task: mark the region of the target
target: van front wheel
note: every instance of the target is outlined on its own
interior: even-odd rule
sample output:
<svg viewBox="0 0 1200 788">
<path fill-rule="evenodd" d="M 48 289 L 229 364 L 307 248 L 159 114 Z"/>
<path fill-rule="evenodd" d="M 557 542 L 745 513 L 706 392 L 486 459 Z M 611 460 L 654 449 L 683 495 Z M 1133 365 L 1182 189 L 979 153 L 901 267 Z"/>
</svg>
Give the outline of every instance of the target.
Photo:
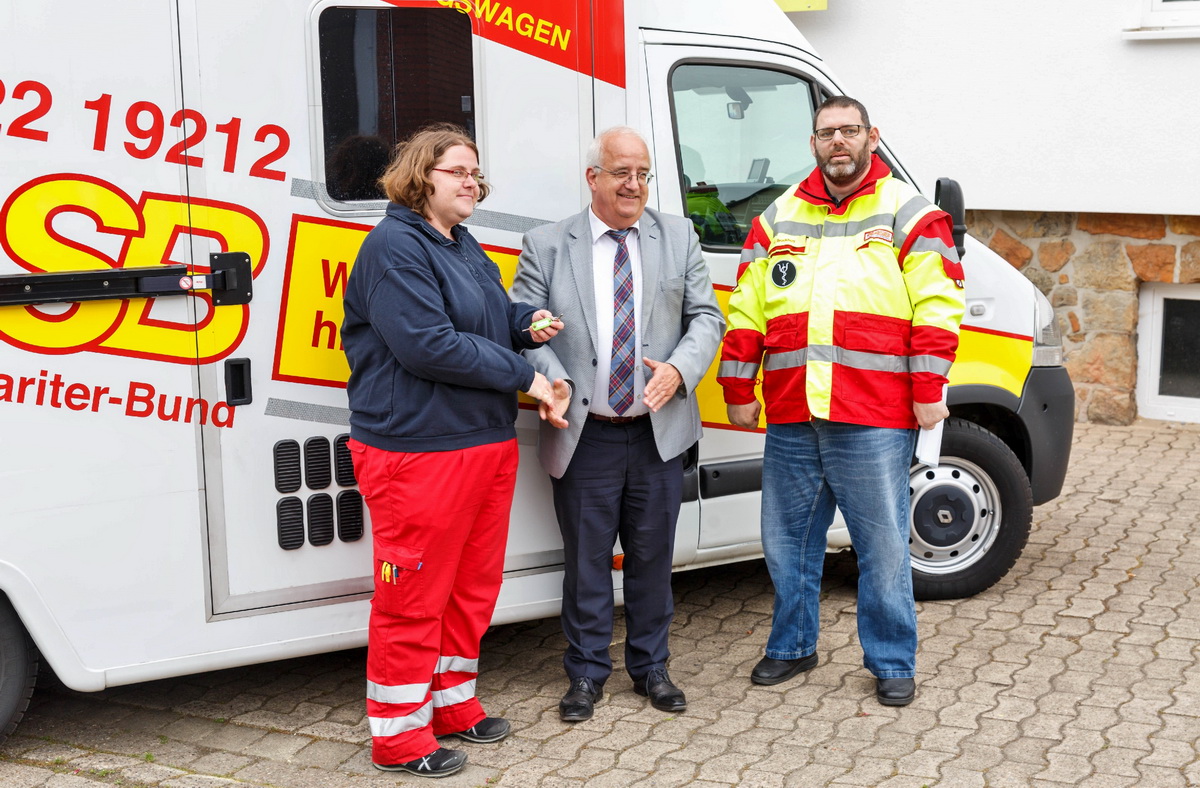
<svg viewBox="0 0 1200 788">
<path fill-rule="evenodd" d="M 1020 462 L 1005 443 L 979 425 L 953 417 L 945 424 L 940 463 L 936 469 L 918 463 L 910 470 L 911 557 L 915 598 L 924 600 L 972 597 L 993 585 L 1012 568 L 1027 541 L 1032 521 L 1032 501 L 1029 481 Z"/>
<path fill-rule="evenodd" d="M 6 740 L 15 729 L 28 707 L 38 672 L 38 656 L 37 651 L 6 596 L 0 592 L 0 743 Z"/>
</svg>

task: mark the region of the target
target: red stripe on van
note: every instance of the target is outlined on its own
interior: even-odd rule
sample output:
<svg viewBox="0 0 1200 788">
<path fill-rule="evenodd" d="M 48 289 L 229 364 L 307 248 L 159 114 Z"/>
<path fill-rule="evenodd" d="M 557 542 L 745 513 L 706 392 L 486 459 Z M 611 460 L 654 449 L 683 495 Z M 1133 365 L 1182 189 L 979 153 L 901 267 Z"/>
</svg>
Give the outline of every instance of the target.
<svg viewBox="0 0 1200 788">
<path fill-rule="evenodd" d="M 476 0 L 385 0 L 396 7 L 441 7 L 456 10 L 471 17 L 473 34 L 502 45 L 623 88 L 625 84 L 625 63 L 624 0 Z"/>
</svg>

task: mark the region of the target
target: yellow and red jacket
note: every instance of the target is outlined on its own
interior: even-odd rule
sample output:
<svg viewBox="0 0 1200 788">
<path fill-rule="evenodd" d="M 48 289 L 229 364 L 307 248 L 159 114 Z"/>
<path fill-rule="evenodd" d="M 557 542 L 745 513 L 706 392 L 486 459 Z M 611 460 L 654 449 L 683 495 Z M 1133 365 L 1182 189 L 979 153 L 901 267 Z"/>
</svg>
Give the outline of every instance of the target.
<svg viewBox="0 0 1200 788">
<path fill-rule="evenodd" d="M 717 379 L 729 404 L 753 403 L 760 368 L 767 423 L 786 423 L 818 418 L 863 425 L 893 428 L 916 428 L 912 404 L 938 402 L 955 355 L 964 307 L 962 268 L 952 239 L 950 217 L 898 178 L 874 155 L 864 184 L 840 203 L 830 198 L 819 168 L 755 219 L 744 246 L 737 285 L 730 298 L 728 322 Z"/>
</svg>

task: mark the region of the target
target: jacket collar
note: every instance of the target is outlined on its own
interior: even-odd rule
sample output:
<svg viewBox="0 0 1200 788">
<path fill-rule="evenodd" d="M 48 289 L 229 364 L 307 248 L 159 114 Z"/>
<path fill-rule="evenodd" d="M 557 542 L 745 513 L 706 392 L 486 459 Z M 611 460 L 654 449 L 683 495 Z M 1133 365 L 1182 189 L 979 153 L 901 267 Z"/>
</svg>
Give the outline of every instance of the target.
<svg viewBox="0 0 1200 788">
<path fill-rule="evenodd" d="M 427 235 L 431 239 L 443 245 L 447 245 L 458 242 L 464 230 L 459 224 L 451 228 L 452 239 L 447 238 L 434 228 L 424 217 L 407 207 L 390 201 L 387 210 L 387 215 L 400 221 Z"/>
<path fill-rule="evenodd" d="M 824 177 L 819 167 L 815 167 L 808 177 L 798 185 L 794 196 L 811 204 L 830 207 L 832 213 L 842 213 L 849 202 L 861 196 L 873 194 L 878 181 L 891 175 L 891 170 L 878 155 L 873 153 L 866 178 L 853 193 L 839 201 L 830 197 Z"/>
</svg>

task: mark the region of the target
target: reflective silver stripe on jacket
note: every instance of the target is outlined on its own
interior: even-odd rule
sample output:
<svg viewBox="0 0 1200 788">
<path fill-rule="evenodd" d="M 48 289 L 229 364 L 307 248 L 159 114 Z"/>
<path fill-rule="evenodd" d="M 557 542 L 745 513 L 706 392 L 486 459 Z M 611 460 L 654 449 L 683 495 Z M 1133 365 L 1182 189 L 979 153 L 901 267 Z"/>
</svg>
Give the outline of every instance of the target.
<svg viewBox="0 0 1200 788">
<path fill-rule="evenodd" d="M 928 372 L 948 378 L 951 366 L 951 362 L 941 357 L 929 355 L 910 356 L 909 365 L 909 371 L 913 373 L 922 372 Z"/>
<path fill-rule="evenodd" d="M 769 371 L 805 366 L 809 361 L 833 363 L 860 370 L 900 373 L 909 372 L 908 357 L 849 350 L 829 345 L 811 345 L 804 349 L 768 354 L 764 361 L 764 368 Z"/>
<path fill-rule="evenodd" d="M 765 370 L 769 371 L 799 367 L 805 366 L 807 357 L 807 349 L 801 349 L 799 350 L 768 354 L 764 360 L 764 366 Z"/>
<path fill-rule="evenodd" d="M 752 249 L 748 248 L 743 248 L 741 252 L 740 263 L 747 263 L 752 262 L 757 259 L 768 257 L 768 250 L 760 244 L 756 243 Z"/>
<path fill-rule="evenodd" d="M 958 260 L 957 250 L 946 244 L 941 238 L 921 236 L 915 239 L 909 249 L 909 253 L 918 252 L 935 252 L 948 259 L 953 260 Z"/>
<path fill-rule="evenodd" d="M 784 233 L 797 236 L 805 236 L 814 238 L 818 238 L 822 237 L 822 229 L 821 225 L 786 220 L 780 222 L 773 227 L 774 236 Z"/>
<path fill-rule="evenodd" d="M 736 378 L 752 380 L 757 377 L 760 367 L 760 363 L 728 360 L 720 362 L 718 368 L 718 377 L 723 378 Z"/>
<path fill-rule="evenodd" d="M 918 195 L 911 198 L 898 209 L 895 215 L 895 231 L 893 243 L 897 249 L 902 248 L 908 236 L 907 227 L 912 220 L 934 206 L 923 196 Z"/>
</svg>

